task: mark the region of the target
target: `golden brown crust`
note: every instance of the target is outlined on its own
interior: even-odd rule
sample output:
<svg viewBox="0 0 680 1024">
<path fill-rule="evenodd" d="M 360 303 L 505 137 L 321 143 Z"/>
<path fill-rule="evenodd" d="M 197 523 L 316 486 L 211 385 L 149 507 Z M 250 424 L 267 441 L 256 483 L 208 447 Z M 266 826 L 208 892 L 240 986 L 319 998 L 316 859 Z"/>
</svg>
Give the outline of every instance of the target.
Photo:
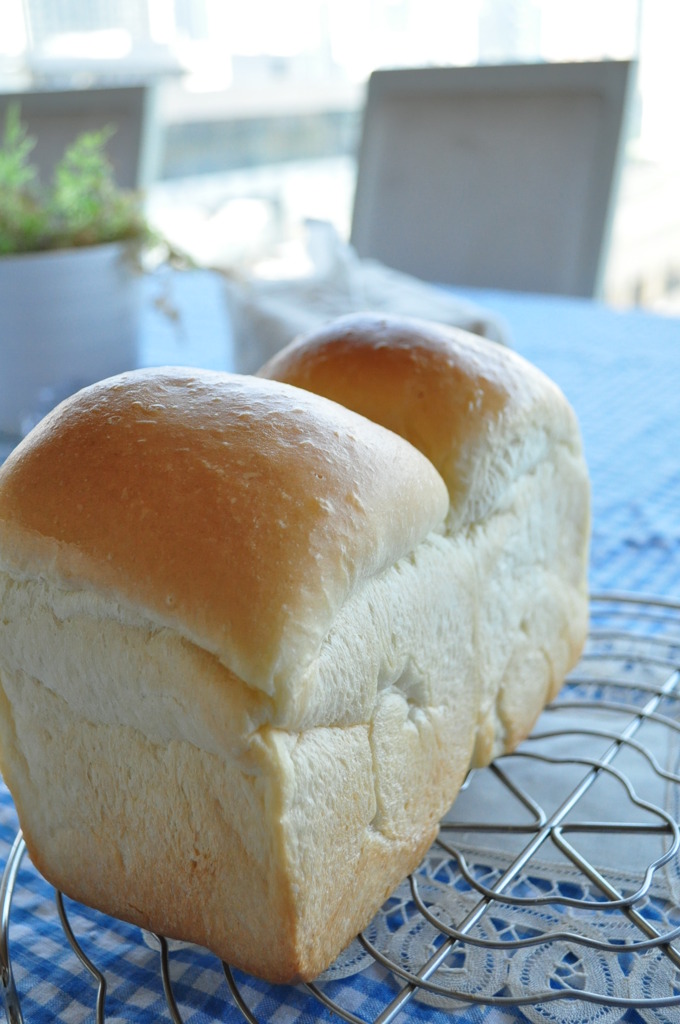
<svg viewBox="0 0 680 1024">
<path fill-rule="evenodd" d="M 299 387 L 322 394 L 383 424 L 402 436 L 406 436 L 438 466 L 450 458 L 450 444 L 460 450 L 489 418 L 497 418 L 509 401 L 513 385 L 525 386 L 521 377 L 516 384 L 508 375 L 508 351 L 455 329 L 395 316 L 363 313 L 345 316 L 294 342 L 272 358 L 257 373 L 262 376 L 295 383 Z"/>
<path fill-rule="evenodd" d="M 186 631 L 249 683 L 273 694 L 279 679 L 312 657 L 345 597 L 357 583 L 376 574 L 413 548 L 446 514 L 446 491 L 431 465 L 401 439 L 342 408 L 283 384 L 227 374 L 167 369 L 128 373 L 84 390 L 56 410 L 19 447 L 0 470 L 0 531 L 5 557 L 44 567 L 46 560 L 65 579 L 117 595 Z"/>
<path fill-rule="evenodd" d="M 489 472 L 489 460 L 509 450 L 514 443 L 526 444 L 536 423 L 551 442 L 563 439 L 579 445 L 574 415 L 557 387 L 536 368 L 507 348 L 455 328 L 410 318 L 366 313 L 345 316 L 287 346 L 258 371 L 261 376 L 284 381 L 334 400 L 404 437 L 429 458 L 447 483 L 456 525 L 486 516 L 503 490 L 497 472 Z"/>
</svg>

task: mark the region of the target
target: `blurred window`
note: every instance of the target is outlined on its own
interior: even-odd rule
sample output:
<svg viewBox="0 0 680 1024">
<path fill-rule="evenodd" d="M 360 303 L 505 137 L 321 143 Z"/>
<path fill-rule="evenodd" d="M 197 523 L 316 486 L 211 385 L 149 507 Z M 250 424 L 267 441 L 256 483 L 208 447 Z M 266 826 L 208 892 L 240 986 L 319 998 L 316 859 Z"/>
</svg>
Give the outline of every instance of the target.
<svg viewBox="0 0 680 1024">
<path fill-rule="evenodd" d="M 306 124 L 291 122 L 291 159 L 305 155 L 300 136 L 310 137 L 310 154 L 319 152 L 321 131 L 329 148 L 344 151 L 349 143 L 349 114 L 360 109 L 363 86 L 373 67 L 640 57 L 639 83 L 635 124 L 647 156 L 679 155 L 680 136 L 670 129 L 674 99 L 680 92 L 680 65 L 674 52 L 680 32 L 680 4 L 675 0 L 292 0 L 285 4 L 275 0 L 87 0 L 3 0 L 3 23 L 0 38 L 0 77 L 8 80 L 23 75 L 35 82 L 81 82 L 115 77 L 172 76 L 161 112 L 176 139 L 183 124 L 204 126 L 191 131 L 208 136 L 212 125 L 242 117 L 265 123 L 273 117 L 308 118 Z M 239 160 L 236 135 L 248 136 L 243 126 L 230 132 L 230 165 Z M 252 139 L 243 152 L 243 167 L 254 160 Z M 327 130 L 319 127 L 322 114 L 329 118 Z M 279 157 L 286 148 L 276 141 Z"/>
</svg>

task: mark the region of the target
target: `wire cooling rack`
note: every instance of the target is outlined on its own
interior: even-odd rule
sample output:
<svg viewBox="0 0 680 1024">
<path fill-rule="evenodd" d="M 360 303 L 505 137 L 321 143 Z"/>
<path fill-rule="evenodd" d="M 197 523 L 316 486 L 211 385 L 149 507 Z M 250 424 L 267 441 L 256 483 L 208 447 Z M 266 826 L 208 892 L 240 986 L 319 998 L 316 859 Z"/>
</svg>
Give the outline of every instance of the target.
<svg viewBox="0 0 680 1024">
<path fill-rule="evenodd" d="M 204 951 L 135 932 L 140 961 L 162 989 L 166 1019 L 181 1024 L 200 1009 L 200 995 L 210 988 L 212 1019 L 233 1019 L 239 1012 L 252 1024 L 273 1020 L 272 1007 L 285 1006 L 289 1019 L 329 1009 L 352 1024 L 384 1024 L 399 1019 L 424 1020 L 472 1006 L 496 1007 L 494 1021 L 570 1022 L 666 1022 L 680 1019 L 680 603 L 613 593 L 592 597 L 590 638 L 581 661 L 526 743 L 488 768 L 472 772 L 424 863 L 391 897 L 369 927 L 329 971 L 314 983 L 288 990 L 291 997 L 212 959 L 193 989 L 189 964 Z M 24 845 L 19 833 L 9 856 L 0 887 L 0 970 L 8 1022 L 24 1021 L 22 985 L 14 982 L 24 946 L 11 955 L 12 903 L 32 866 L 23 863 Z M 72 920 L 82 921 L 79 909 L 56 892 L 56 908 L 63 935 L 91 981 L 92 1013 L 98 1023 L 107 1018 L 107 975 L 85 951 Z M 93 912 L 88 924 L 105 930 L 108 920 Z"/>
</svg>

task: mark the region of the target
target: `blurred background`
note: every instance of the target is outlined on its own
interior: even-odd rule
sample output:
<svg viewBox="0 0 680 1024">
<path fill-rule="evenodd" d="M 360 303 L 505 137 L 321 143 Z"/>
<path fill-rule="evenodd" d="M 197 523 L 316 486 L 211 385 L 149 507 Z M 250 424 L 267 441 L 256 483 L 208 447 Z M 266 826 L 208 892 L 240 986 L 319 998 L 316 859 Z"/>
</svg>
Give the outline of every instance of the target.
<svg viewBox="0 0 680 1024">
<path fill-rule="evenodd" d="M 87 0 L 3 0 L 0 33 L 0 92 L 141 83 L 148 89 L 143 185 L 151 218 L 170 238 L 207 261 L 235 266 L 250 263 L 289 241 L 292 261 L 297 229 L 308 217 L 330 221 L 344 239 L 349 233 L 363 101 L 368 77 L 374 68 L 636 58 L 639 67 L 604 293 L 609 302 L 674 312 L 680 310 L 680 133 L 678 129 L 680 5 L 676 0 L 287 0 Z"/>
</svg>

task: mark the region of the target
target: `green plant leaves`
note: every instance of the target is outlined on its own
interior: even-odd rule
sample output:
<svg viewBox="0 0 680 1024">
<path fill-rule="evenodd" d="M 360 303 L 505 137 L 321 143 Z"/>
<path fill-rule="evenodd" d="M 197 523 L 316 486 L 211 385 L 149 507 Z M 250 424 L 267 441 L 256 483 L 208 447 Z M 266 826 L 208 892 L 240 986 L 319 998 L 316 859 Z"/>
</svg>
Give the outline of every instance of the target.
<svg viewBox="0 0 680 1024">
<path fill-rule="evenodd" d="M 151 236 L 144 217 L 140 196 L 133 192 L 121 189 L 116 184 L 112 166 L 106 152 L 106 146 L 115 129 L 108 127 L 79 135 L 66 149 L 55 170 L 52 184 L 46 189 L 38 178 L 37 169 L 29 162 L 36 140 L 29 135 L 22 123 L 18 106 L 9 105 L 0 155 L 0 255 L 90 245 L 123 240 L 145 241 Z"/>
</svg>

